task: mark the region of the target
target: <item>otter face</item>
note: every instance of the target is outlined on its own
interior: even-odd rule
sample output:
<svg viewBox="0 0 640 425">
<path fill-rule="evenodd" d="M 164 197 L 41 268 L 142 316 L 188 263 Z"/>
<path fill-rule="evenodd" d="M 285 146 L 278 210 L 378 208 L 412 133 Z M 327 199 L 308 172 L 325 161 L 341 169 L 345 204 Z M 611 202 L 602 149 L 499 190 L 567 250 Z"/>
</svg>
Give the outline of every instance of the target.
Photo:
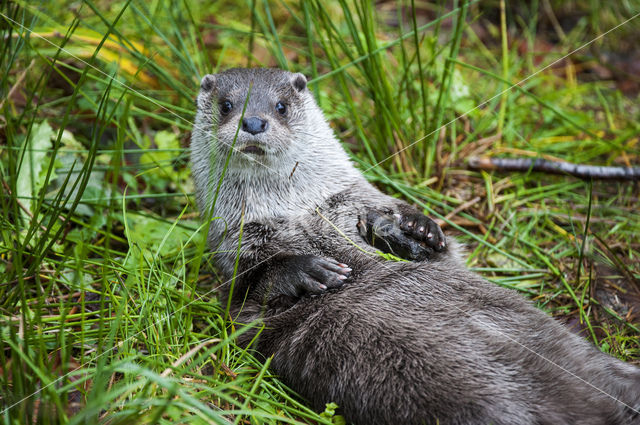
<svg viewBox="0 0 640 425">
<path fill-rule="evenodd" d="M 307 88 L 307 81 L 304 75 L 275 69 L 257 68 L 253 69 L 231 69 L 216 75 L 207 75 L 202 79 L 198 107 L 209 110 L 213 122 L 217 124 L 215 131 L 215 148 L 220 157 L 225 158 L 233 145 L 232 162 L 244 163 L 250 161 L 270 162 L 269 157 L 278 157 L 285 153 L 294 141 L 296 133 L 305 130 L 305 97 L 309 95 Z"/>
</svg>

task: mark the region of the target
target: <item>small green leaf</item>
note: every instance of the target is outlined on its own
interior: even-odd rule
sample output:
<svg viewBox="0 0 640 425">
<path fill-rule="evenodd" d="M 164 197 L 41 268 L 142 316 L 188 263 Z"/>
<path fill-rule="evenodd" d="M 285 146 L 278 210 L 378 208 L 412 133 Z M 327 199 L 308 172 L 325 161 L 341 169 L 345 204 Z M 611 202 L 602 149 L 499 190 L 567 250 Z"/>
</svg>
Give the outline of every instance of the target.
<svg viewBox="0 0 640 425">
<path fill-rule="evenodd" d="M 332 424 L 339 425 L 347 425 L 345 420 L 341 415 L 336 415 L 336 411 L 339 406 L 335 403 L 331 402 L 326 404 L 325 411 L 319 415 L 324 418 L 330 419 Z"/>
<path fill-rule="evenodd" d="M 33 204 L 33 200 L 24 199 L 35 197 L 45 181 L 41 177 L 41 173 L 48 154 L 47 150 L 51 148 L 51 142 L 54 132 L 46 120 L 41 123 L 34 125 L 24 147 L 25 153 L 18 174 L 16 188 L 17 195 L 19 199 L 23 199 L 23 203 L 28 210 L 32 212 Z"/>
</svg>

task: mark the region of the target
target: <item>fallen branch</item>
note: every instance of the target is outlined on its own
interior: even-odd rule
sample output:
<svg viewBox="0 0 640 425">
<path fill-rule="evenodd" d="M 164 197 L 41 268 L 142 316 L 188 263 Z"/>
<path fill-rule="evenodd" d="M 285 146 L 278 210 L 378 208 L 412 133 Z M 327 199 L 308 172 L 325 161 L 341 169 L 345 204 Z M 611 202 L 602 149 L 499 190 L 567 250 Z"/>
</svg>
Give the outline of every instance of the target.
<svg viewBox="0 0 640 425">
<path fill-rule="evenodd" d="M 554 174 L 570 175 L 578 178 L 587 179 L 628 180 L 635 181 L 640 180 L 640 167 L 603 166 L 576 164 L 563 161 L 552 161 L 539 158 L 534 159 L 526 158 L 500 158 L 478 157 L 470 157 L 468 161 L 468 167 L 475 170 L 488 170 L 509 171 L 526 172 L 530 171 L 543 172 Z"/>
</svg>

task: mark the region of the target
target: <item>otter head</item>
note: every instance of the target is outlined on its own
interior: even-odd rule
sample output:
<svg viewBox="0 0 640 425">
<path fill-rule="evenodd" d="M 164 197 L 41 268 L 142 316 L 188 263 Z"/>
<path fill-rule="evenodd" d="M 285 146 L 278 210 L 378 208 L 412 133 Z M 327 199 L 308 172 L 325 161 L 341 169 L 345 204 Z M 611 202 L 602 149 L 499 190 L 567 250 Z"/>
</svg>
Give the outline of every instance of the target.
<svg viewBox="0 0 640 425">
<path fill-rule="evenodd" d="M 285 154 L 295 140 L 295 132 L 304 131 L 305 123 L 305 98 L 309 96 L 306 77 L 299 73 L 293 73 L 276 69 L 255 68 L 251 69 L 231 69 L 218 74 L 204 76 L 198 98 L 198 109 L 210 117 L 210 124 L 214 133 L 211 148 L 215 150 L 219 158 L 226 158 L 233 146 L 231 165 L 256 161 L 264 164 L 277 163 L 278 158 Z"/>
</svg>

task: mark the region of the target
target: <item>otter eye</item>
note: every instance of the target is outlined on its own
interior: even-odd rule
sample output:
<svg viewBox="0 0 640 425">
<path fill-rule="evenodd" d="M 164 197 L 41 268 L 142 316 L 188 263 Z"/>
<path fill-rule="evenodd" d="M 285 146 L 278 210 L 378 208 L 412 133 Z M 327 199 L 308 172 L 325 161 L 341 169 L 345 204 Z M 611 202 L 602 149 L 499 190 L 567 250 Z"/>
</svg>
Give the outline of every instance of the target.
<svg viewBox="0 0 640 425">
<path fill-rule="evenodd" d="M 281 102 L 278 102 L 275 107 L 276 111 L 281 115 L 285 115 L 287 111 L 287 108 L 285 104 Z"/>
<path fill-rule="evenodd" d="M 230 101 L 226 100 L 222 102 L 221 102 L 219 106 L 220 108 L 220 112 L 222 115 L 226 115 L 229 114 L 233 107 L 232 103 Z"/>
</svg>

